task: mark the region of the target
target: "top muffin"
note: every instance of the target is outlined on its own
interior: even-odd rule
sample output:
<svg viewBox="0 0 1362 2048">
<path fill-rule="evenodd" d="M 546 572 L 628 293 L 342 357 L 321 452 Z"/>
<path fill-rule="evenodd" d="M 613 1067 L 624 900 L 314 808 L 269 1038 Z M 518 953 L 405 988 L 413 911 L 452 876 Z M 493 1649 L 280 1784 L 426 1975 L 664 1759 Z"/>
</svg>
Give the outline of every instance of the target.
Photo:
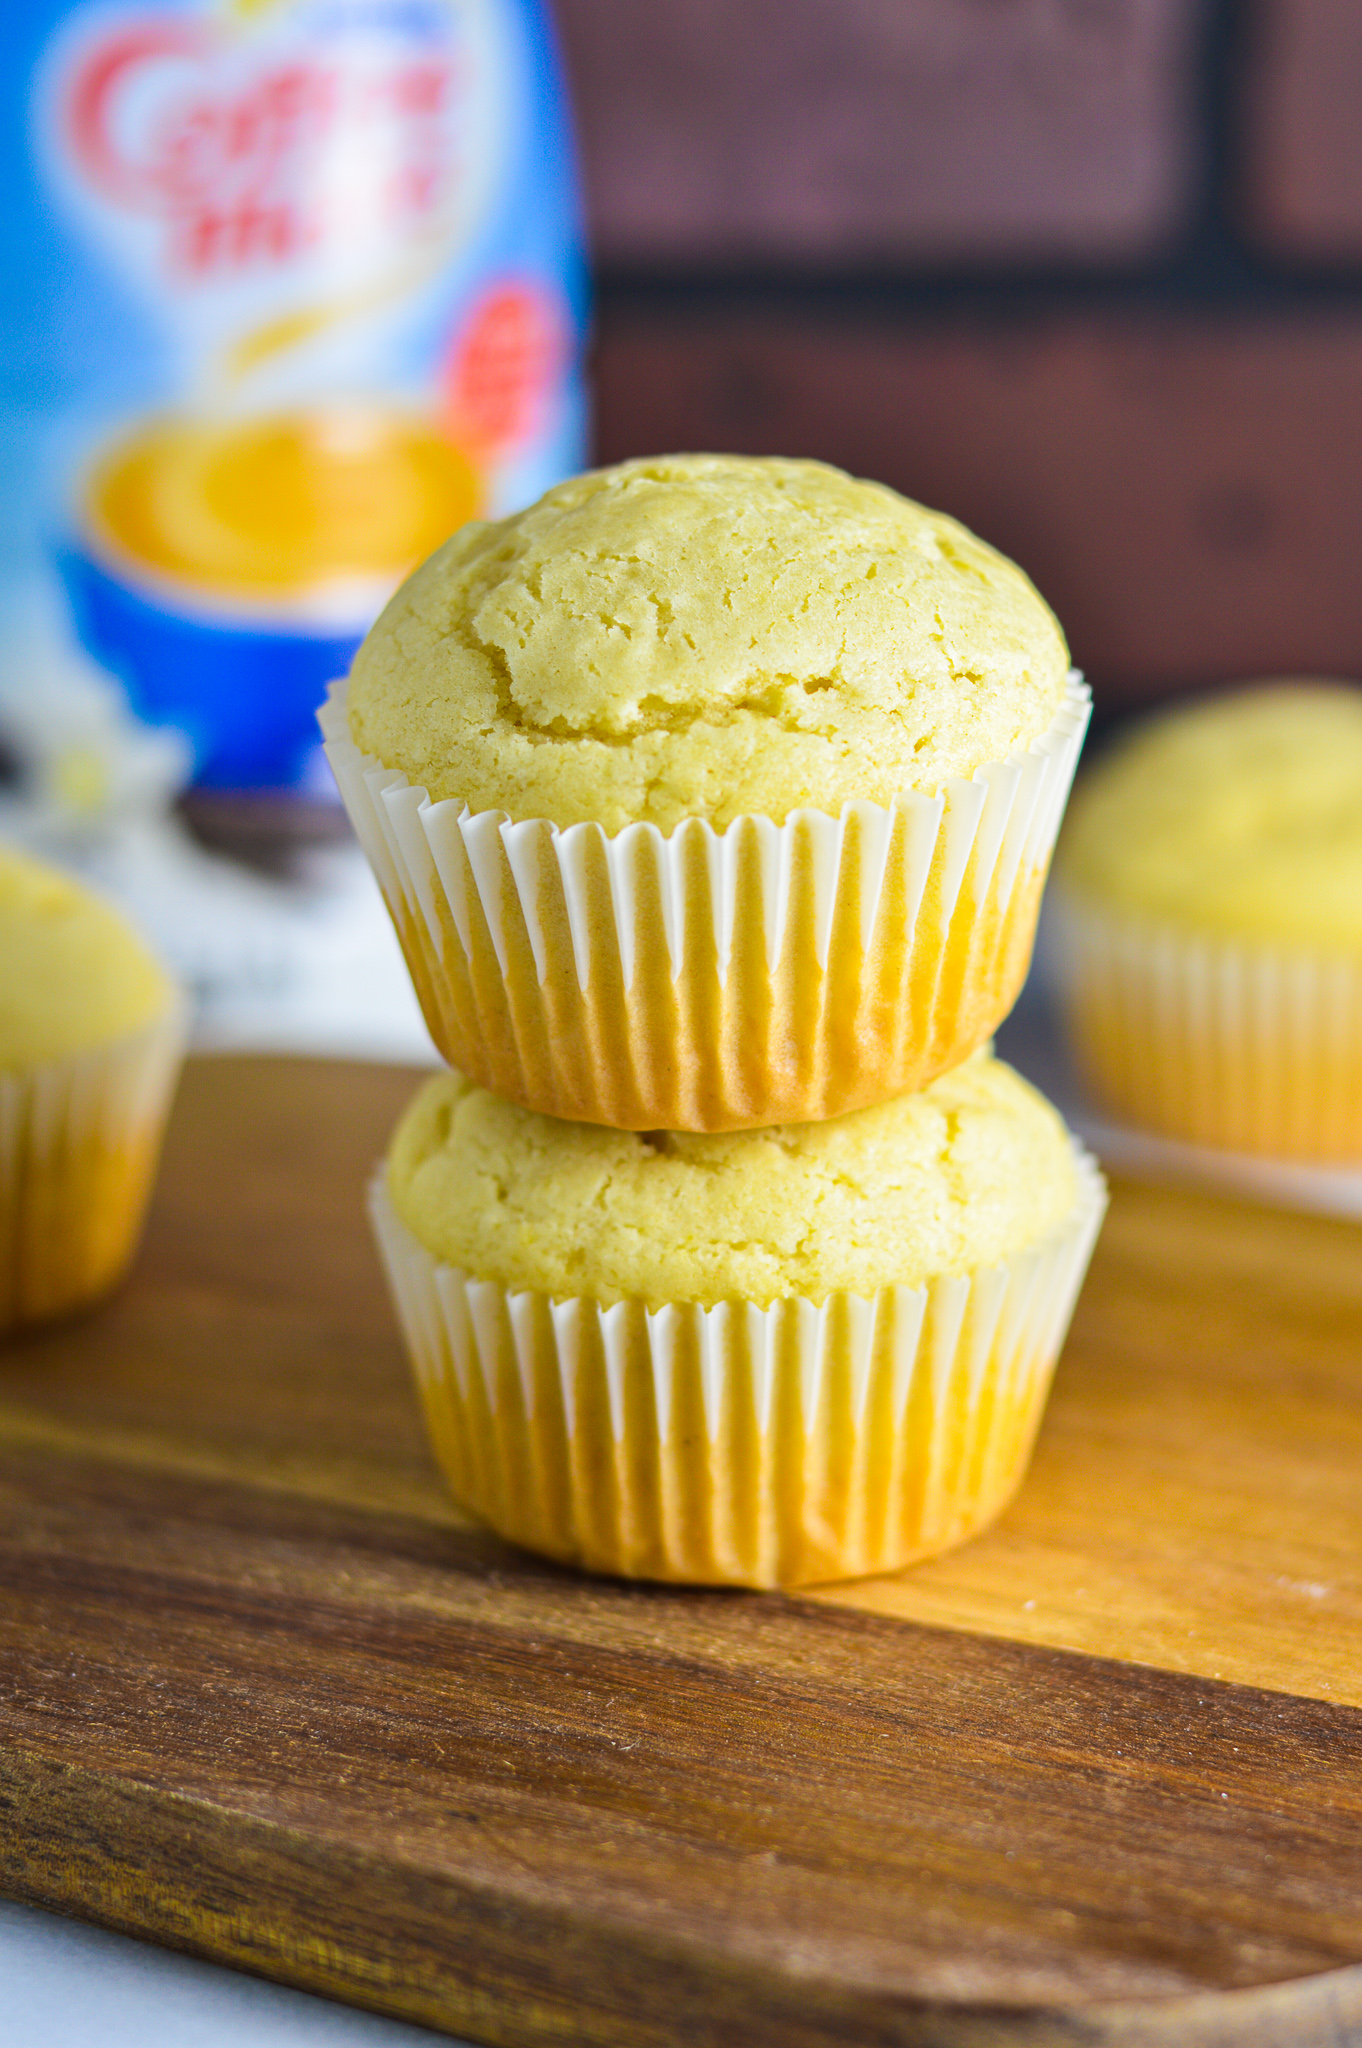
<svg viewBox="0 0 1362 2048">
<path fill-rule="evenodd" d="M 1244 689 L 1235 695 L 1173 711 L 1149 722 L 1079 783 L 1060 848 L 1057 872 L 1071 893 L 1120 914 L 1227 938 L 1362 953 L 1362 690 L 1335 682 L 1283 682 Z"/>
<path fill-rule="evenodd" d="M 690 814 L 721 830 L 747 812 L 780 822 L 801 806 L 836 814 L 849 798 L 888 803 L 900 791 L 928 791 L 1028 745 L 1053 721 L 1064 692 L 1069 657 L 1055 618 L 1020 569 L 951 519 L 821 463 L 694 454 L 636 461 L 573 478 L 508 520 L 467 524 L 406 581 L 373 628 L 355 660 L 347 704 L 355 744 L 439 798 L 566 826 L 596 820 L 611 834 L 638 820 L 669 831 Z"/>
<path fill-rule="evenodd" d="M 78 1054 L 140 1029 L 165 1010 L 173 989 L 168 977 L 123 918 L 110 906 L 60 872 L 13 849 L 0 847 L 0 1072 L 22 1070 Z"/>
</svg>

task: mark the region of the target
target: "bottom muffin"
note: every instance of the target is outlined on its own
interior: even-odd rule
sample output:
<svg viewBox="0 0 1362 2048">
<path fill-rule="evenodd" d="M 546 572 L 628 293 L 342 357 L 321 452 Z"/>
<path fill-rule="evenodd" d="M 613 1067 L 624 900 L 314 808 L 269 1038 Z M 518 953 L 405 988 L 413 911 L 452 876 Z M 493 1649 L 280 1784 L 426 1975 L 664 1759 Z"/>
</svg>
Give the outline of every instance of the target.
<svg viewBox="0 0 1362 2048">
<path fill-rule="evenodd" d="M 507 1103 L 452 1072 L 428 1080 L 404 1116 L 372 1193 L 372 1217 L 438 1455 L 457 1499 L 508 1539 L 566 1562 L 626 1576 L 716 1584 L 789 1585 L 889 1570 L 963 1540 L 997 1514 L 1019 1483 L 1106 1200 L 1100 1176 L 1046 1102 L 1004 1064 L 980 1053 L 921 1092 L 827 1121 L 719 1135 L 635 1133 L 560 1121 Z"/>
</svg>

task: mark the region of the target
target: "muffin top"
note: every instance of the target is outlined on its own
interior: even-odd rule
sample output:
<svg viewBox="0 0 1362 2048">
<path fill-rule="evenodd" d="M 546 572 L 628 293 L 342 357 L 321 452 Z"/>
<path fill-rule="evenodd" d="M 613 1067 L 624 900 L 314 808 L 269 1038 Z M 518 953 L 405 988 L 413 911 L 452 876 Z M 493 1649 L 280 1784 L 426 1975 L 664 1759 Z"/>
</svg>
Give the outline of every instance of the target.
<svg viewBox="0 0 1362 2048">
<path fill-rule="evenodd" d="M 429 1252 L 473 1276 L 562 1298 L 640 1299 L 649 1305 L 745 1298 L 763 1305 L 790 1295 L 819 1301 L 838 1289 L 869 1297 L 885 1284 L 917 1285 L 935 1274 L 969 1272 L 1004 1259 L 1060 1224 L 1077 1197 L 1070 1141 L 1055 1110 L 1013 1071 L 984 1051 L 919 1092 L 826 1121 L 715 1135 L 631 1132 L 558 1120 L 508 1103 L 451 1071 L 428 1080 L 401 1120 L 388 1155 L 388 1189 L 397 1214 Z"/>
<path fill-rule="evenodd" d="M 1057 621 L 1020 569 L 953 520 L 819 462 L 689 454 L 634 462 L 575 477 L 508 520 L 467 524 L 402 585 L 358 652 L 349 685 L 349 724 L 355 744 L 439 798 L 565 825 L 596 820 L 611 834 L 639 819 L 669 831 L 690 814 L 722 828 L 747 812 L 781 821 L 800 806 L 836 814 L 848 798 L 888 803 L 899 791 L 928 791 L 1027 745 L 1049 726 L 1062 700 L 1069 658 Z"/>
<path fill-rule="evenodd" d="M 166 1008 L 173 984 L 117 911 L 60 872 L 7 847 L 0 847 L 0 1073 L 37 1066 L 91 1049 L 142 1027 Z"/>
<path fill-rule="evenodd" d="M 1057 873 L 1073 894 L 1127 914 L 1221 936 L 1282 945 L 1362 952 L 1362 690 L 1338 682 L 1292 681 L 1253 685 L 1232 696 L 1170 712 L 1147 723 L 1085 776 L 1073 799 L 1058 856 Z"/>
</svg>

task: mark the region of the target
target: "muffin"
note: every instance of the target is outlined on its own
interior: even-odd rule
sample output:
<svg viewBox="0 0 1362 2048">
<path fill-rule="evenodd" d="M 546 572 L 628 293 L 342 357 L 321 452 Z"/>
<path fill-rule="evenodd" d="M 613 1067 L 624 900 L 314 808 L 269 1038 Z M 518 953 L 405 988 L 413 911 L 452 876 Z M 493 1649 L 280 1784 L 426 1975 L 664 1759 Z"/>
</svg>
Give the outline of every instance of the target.
<svg viewBox="0 0 1362 2048">
<path fill-rule="evenodd" d="M 183 1005 L 174 985 L 115 910 L 62 874 L 13 850 L 0 847 L 0 1329 L 59 1315 L 89 1303 L 115 1283 L 132 1257 L 142 1222 L 183 1047 Z"/>
<path fill-rule="evenodd" d="M 1088 711 L 1056 620 L 1021 571 L 950 519 L 819 463 L 678 455 L 578 476 L 508 520 L 464 526 L 395 595 L 322 715 L 332 768 L 391 908 L 434 1040 L 451 1063 L 499 1094 L 552 1115 L 625 1127 L 716 1131 L 827 1117 L 920 1087 L 984 1041 L 1014 1001 L 1029 962 L 1040 893 Z"/>
<path fill-rule="evenodd" d="M 1362 689 L 1333 682 L 1285 681 L 1258 685 L 1154 718 L 1100 763 L 1079 788 L 1061 849 L 1054 910 L 1055 954 L 1076 1057 L 1093 1100 L 1120 1119 L 1178 1139 L 1276 1158 L 1362 1165 Z"/>
<path fill-rule="evenodd" d="M 455 1072 L 426 1081 L 401 1121 L 372 1194 L 372 1218 L 439 1457 L 457 1499 L 515 1543 L 594 1570 L 655 1579 L 771 1586 L 886 1571 L 962 1540 L 997 1514 L 1019 1483 L 1105 1201 L 1101 1179 L 1048 1104 L 1011 1070 L 982 1051 L 923 1090 L 828 1121 L 725 1134 L 639 1133 L 559 1121 L 502 1100 Z"/>
</svg>

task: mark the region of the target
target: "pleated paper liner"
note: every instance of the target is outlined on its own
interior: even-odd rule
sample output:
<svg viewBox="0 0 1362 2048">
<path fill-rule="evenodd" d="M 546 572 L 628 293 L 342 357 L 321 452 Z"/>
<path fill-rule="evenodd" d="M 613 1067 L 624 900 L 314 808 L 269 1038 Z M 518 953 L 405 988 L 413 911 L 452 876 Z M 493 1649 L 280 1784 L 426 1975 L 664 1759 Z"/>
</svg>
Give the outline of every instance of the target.
<svg viewBox="0 0 1362 2048">
<path fill-rule="evenodd" d="M 792 1585 L 888 1571 L 962 1541 L 995 1517 L 1024 1473 L 1051 1378 L 1106 1204 L 1105 1186 L 1091 1158 L 1075 1145 L 1079 1197 L 1062 1227 L 1004 1264 L 914 1287 L 886 1286 L 871 1299 L 839 1292 L 817 1305 L 803 1298 L 648 1308 L 512 1291 L 437 1262 L 395 1216 L 381 1174 L 371 1188 L 371 1216 L 438 1456 L 456 1499 L 509 1540 L 557 1559 L 614 1575 L 709 1584 Z"/>
<path fill-rule="evenodd" d="M 186 1033 L 185 1005 L 177 995 L 161 1016 L 139 1030 L 104 1046 L 19 1073 L 0 1073 L 0 1330 L 65 1314 L 96 1300 L 119 1280 L 136 1250 L 159 1156 L 164 1127 L 178 1077 Z"/>
<path fill-rule="evenodd" d="M 824 1118 L 922 1087 L 985 1041 L 1015 1000 L 1029 964 L 1042 888 L 1090 711 L 1087 686 L 1073 674 L 1053 725 L 1025 751 L 946 784 L 937 795 L 903 794 L 889 806 L 848 802 L 838 818 L 806 808 L 782 823 L 744 816 L 720 834 L 696 817 L 667 834 L 640 823 L 611 836 L 593 824 L 561 828 L 439 801 L 360 751 L 348 736 L 345 684 L 336 684 L 320 719 L 339 788 L 393 916 L 432 1036 L 447 1060 L 502 1097 L 560 1117 L 638 1129 L 721 1130 Z"/>
<path fill-rule="evenodd" d="M 1094 1103 L 1121 1122 L 1195 1145 L 1281 1160 L 1362 1167 L 1362 960 L 1217 939 L 1107 914 L 1063 892 L 1051 907 L 1053 969 L 1075 1058 L 1084 1085 Z"/>
</svg>

